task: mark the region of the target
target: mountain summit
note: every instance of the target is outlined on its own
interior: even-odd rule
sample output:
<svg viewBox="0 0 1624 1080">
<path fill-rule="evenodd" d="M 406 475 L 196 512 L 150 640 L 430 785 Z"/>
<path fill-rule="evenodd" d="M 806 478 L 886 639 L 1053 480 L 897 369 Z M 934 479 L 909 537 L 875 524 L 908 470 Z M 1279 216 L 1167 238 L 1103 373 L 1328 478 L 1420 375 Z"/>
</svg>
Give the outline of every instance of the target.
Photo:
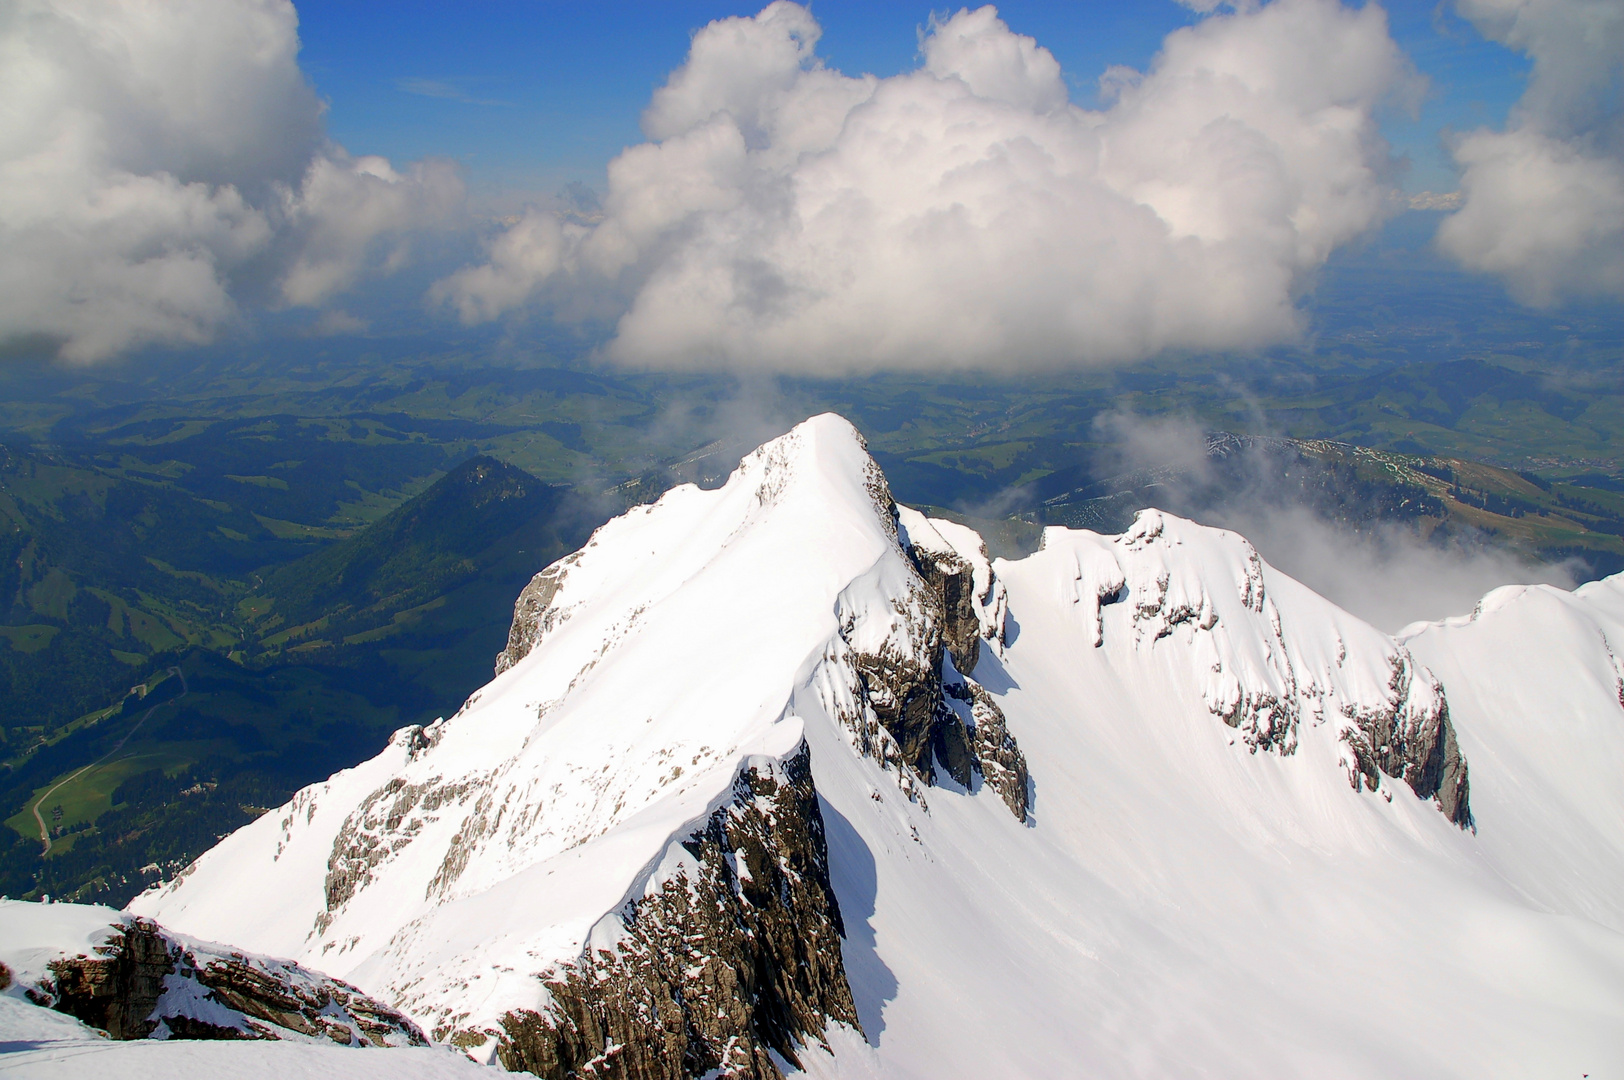
<svg viewBox="0 0 1624 1080">
<path fill-rule="evenodd" d="M 329 778 L 224 840 L 173 883 L 140 896 L 129 909 L 181 932 L 304 963 L 351 982 L 477 1058 L 551 1077 L 847 1076 L 1563 1075 L 1617 1062 L 1624 996 L 1624 663 L 1624 585 L 1494 594 L 1475 616 L 1389 638 L 1272 569 L 1243 538 L 1149 509 L 1120 537 L 1051 527 L 1033 556 L 994 561 L 971 530 L 900 507 L 853 426 L 825 414 L 750 453 L 722 488 L 681 487 L 602 526 L 583 548 L 540 572 L 521 595 L 495 678 L 449 719 L 401 730 L 377 758 Z"/>
</svg>

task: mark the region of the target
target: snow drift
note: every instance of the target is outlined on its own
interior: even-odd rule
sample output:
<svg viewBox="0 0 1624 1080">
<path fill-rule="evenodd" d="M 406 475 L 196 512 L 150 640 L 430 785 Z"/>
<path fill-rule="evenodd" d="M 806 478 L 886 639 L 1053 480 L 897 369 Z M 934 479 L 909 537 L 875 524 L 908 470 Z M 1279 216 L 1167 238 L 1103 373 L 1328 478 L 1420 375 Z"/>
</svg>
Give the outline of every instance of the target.
<svg viewBox="0 0 1624 1080">
<path fill-rule="evenodd" d="M 399 732 L 380 756 L 299 793 L 130 906 L 170 927 L 318 967 L 364 988 L 478 1059 L 551 1076 L 948 1076 L 1559 1076 L 1624 1063 L 1624 795 L 1624 671 L 1610 643 L 1624 641 L 1624 586 L 1490 598 L 1477 620 L 1385 636 L 1269 567 L 1241 537 L 1149 510 L 1121 537 L 1050 528 L 1039 553 L 1015 562 L 991 560 L 973 531 L 898 506 L 853 427 L 821 415 L 749 455 L 722 489 L 680 488 L 603 526 L 583 549 L 541 572 L 521 596 L 496 678 L 450 719 Z"/>
</svg>

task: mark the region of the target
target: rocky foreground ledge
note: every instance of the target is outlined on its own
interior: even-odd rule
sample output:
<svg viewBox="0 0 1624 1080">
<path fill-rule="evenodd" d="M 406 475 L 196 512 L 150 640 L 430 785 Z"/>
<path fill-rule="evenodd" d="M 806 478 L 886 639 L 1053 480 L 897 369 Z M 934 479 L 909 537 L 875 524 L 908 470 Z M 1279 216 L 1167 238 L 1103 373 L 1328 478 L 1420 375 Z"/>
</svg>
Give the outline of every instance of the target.
<svg viewBox="0 0 1624 1080">
<path fill-rule="evenodd" d="M 250 954 L 173 934 L 154 922 L 101 906 L 0 901 L 0 980 L 5 994 L 69 1015 L 115 1039 L 242 1040 L 322 1040 L 348 1047 L 427 1046 L 423 1032 L 405 1016 L 349 985 L 288 961 Z"/>
</svg>

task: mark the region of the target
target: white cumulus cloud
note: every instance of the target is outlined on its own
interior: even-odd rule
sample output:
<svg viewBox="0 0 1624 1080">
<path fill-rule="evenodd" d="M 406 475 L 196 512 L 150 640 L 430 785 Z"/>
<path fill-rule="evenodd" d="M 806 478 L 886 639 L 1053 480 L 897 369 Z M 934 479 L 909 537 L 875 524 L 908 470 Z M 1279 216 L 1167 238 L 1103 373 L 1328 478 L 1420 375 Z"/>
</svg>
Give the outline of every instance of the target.
<svg viewBox="0 0 1624 1080">
<path fill-rule="evenodd" d="M 277 283 L 282 298 L 291 305 L 318 306 L 352 285 L 368 266 L 375 240 L 393 240 L 381 264 L 386 272 L 403 264 L 408 256 L 407 237 L 416 226 L 450 219 L 461 206 L 465 187 L 454 165 L 441 159 L 416 163 L 403 173 L 393 168 L 387 159 L 376 156 L 350 157 L 337 147 L 312 159 L 298 188 L 281 187 L 281 218 L 293 240 L 294 256 Z"/>
<path fill-rule="evenodd" d="M 237 315 L 236 291 L 257 286 L 285 304 L 318 305 L 355 280 L 369 264 L 400 260 L 399 233 L 442 218 L 460 198 L 461 182 L 447 167 L 427 162 L 399 174 L 380 158 L 352 158 L 322 137 L 323 107 L 298 66 L 297 16 L 289 0 L 12 0 L 0 5 L 0 343 L 23 339 L 49 343 L 67 360 L 97 360 L 146 342 L 204 342 Z"/>
<path fill-rule="evenodd" d="M 1501 276 L 1517 298 L 1542 307 L 1585 296 L 1624 297 L 1624 4 L 1616 0 L 1457 0 L 1457 9 L 1487 37 L 1529 55 L 1534 63 L 1529 85 L 1503 130 L 1481 129 L 1460 136 L 1453 149 L 1460 170 L 1463 206 L 1441 224 L 1438 239 L 1441 248 L 1469 269 Z"/>
<path fill-rule="evenodd" d="M 625 304 L 607 354 L 629 364 L 843 372 L 881 367 L 1034 367 L 1132 360 L 1170 349 L 1245 348 L 1292 339 L 1301 331 L 1294 300 L 1335 247 L 1373 226 L 1392 206 L 1387 154 L 1373 116 L 1386 100 L 1413 93 L 1418 79 L 1393 41 L 1379 6 L 1347 7 L 1334 0 L 1282 0 L 1211 15 L 1170 35 L 1147 72 L 1109 71 L 1110 107 L 1092 112 L 1069 102 L 1059 63 L 1035 40 L 1012 32 L 991 6 L 932 21 L 923 38 L 921 69 L 892 78 L 850 77 L 824 66 L 815 53 L 820 28 L 806 7 L 780 0 L 754 16 L 717 20 L 695 34 L 687 61 L 654 96 L 643 120 L 648 138 L 613 161 L 601 220 L 583 224 L 536 210 L 492 240 L 490 261 L 443 280 L 434 295 L 472 322 L 536 301 L 562 309 L 573 292 L 613 293 Z"/>
</svg>

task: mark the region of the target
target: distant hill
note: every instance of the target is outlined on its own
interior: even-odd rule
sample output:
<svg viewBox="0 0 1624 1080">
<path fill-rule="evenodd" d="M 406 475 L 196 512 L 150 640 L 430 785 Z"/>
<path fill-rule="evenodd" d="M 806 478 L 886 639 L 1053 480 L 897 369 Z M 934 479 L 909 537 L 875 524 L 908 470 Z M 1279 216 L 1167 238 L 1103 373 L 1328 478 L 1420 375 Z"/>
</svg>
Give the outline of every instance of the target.
<svg viewBox="0 0 1624 1080">
<path fill-rule="evenodd" d="M 274 605 L 259 624 L 273 645 L 315 638 L 338 640 L 391 624 L 394 616 L 431 602 L 518 550 L 553 549 L 562 543 L 560 530 L 581 519 L 580 514 L 558 514 L 572 499 L 571 488 L 544 483 L 522 470 L 481 454 L 455 467 L 428 489 L 353 536 L 278 569 L 267 580 L 262 592 Z"/>
<path fill-rule="evenodd" d="M 147 693 L 135 692 L 73 722 L 0 770 L 0 797 L 9 810 L 9 847 L 0 851 L 0 893 L 124 902 L 157 877 L 173 875 L 220 836 L 287 798 L 296 787 L 370 757 L 401 726 L 448 714 L 491 675 L 493 659 L 505 642 L 514 597 L 534 572 L 579 545 L 607 512 L 592 495 L 544 482 L 525 471 L 481 454 L 455 466 L 432 485 L 360 531 L 274 570 L 236 606 L 245 623 L 239 640 L 164 654 L 186 681 L 159 672 Z M 44 856 L 32 807 L 37 805 L 55 841 Z"/>
</svg>

